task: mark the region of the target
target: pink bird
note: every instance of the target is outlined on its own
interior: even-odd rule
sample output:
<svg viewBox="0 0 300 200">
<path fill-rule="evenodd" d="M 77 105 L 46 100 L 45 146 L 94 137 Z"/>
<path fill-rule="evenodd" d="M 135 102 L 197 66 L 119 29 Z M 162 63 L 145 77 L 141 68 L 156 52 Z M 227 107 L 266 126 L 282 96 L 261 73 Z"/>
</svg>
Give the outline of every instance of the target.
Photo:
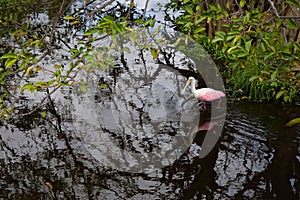
<svg viewBox="0 0 300 200">
<path fill-rule="evenodd" d="M 195 98 L 201 100 L 203 103 L 203 107 L 205 111 L 206 109 L 206 102 L 208 102 L 220 99 L 223 97 L 225 97 L 225 94 L 221 91 L 215 90 L 210 88 L 206 88 L 196 89 L 195 84 L 195 78 L 191 77 L 189 77 L 187 82 L 182 92 L 183 93 L 185 93 L 185 91 L 189 84 L 191 84 L 192 88 L 192 93 L 194 94 Z M 220 100 L 218 106 L 219 108 L 220 106 Z"/>
</svg>

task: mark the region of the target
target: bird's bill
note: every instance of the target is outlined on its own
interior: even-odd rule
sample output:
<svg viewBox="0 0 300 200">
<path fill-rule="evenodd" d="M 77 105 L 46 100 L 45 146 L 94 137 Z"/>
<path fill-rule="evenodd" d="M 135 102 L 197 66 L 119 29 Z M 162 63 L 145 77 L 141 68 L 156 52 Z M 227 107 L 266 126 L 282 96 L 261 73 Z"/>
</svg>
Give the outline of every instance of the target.
<svg viewBox="0 0 300 200">
<path fill-rule="evenodd" d="M 187 81 L 185 86 L 181 92 L 181 94 L 184 94 L 188 86 L 191 82 L 189 80 Z"/>
</svg>

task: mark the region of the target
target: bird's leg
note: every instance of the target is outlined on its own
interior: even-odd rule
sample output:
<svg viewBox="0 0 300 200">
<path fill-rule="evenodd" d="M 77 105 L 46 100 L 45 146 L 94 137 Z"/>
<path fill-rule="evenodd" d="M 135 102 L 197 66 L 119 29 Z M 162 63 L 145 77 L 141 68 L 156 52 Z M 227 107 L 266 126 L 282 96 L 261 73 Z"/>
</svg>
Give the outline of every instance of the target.
<svg viewBox="0 0 300 200">
<path fill-rule="evenodd" d="M 221 98 L 218 102 L 218 104 L 217 108 L 220 109 Z"/>
</svg>

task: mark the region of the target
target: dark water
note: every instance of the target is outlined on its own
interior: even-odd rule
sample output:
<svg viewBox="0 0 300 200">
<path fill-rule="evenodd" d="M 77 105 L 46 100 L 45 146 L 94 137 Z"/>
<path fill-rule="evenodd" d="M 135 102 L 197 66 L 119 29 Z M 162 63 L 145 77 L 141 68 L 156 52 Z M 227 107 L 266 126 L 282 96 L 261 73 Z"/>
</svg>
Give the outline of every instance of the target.
<svg viewBox="0 0 300 200">
<path fill-rule="evenodd" d="M 300 159 L 299 144 L 300 131 L 298 127 L 286 128 L 285 124 L 287 115 L 296 109 L 279 105 L 259 103 L 229 103 L 225 125 L 221 137 L 210 153 L 202 158 L 193 157 L 188 154 L 184 154 L 170 166 L 166 166 L 159 170 L 155 170 L 142 173 L 130 173 L 107 168 L 97 161 L 86 148 L 83 144 L 82 138 L 76 137 L 74 130 L 68 130 L 67 123 L 69 119 L 64 116 L 53 116 L 49 121 L 33 116 L 18 120 L 1 126 L 0 143 L 1 187 L 0 198 L 6 199 L 158 199 L 299 199 L 299 163 Z M 194 143 L 200 146 L 206 131 L 199 131 L 194 139 Z"/>
</svg>

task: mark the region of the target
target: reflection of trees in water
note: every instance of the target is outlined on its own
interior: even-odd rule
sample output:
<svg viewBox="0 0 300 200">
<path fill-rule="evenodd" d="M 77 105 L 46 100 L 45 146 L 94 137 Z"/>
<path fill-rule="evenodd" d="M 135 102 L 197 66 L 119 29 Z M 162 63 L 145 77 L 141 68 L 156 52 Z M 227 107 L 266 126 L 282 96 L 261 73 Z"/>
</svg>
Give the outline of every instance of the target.
<svg viewBox="0 0 300 200">
<path fill-rule="evenodd" d="M 106 160 L 105 162 L 114 164 L 114 168 L 118 168 L 137 167 L 141 169 L 150 166 L 156 168 L 155 165 L 164 165 L 169 164 L 181 154 L 179 150 L 180 147 L 186 150 L 187 146 L 183 145 L 180 137 L 186 137 L 190 127 L 182 127 L 181 120 L 181 104 L 184 99 L 179 96 L 178 89 L 182 87 L 179 83 L 184 84 L 184 78 L 165 67 L 157 64 L 150 64 L 146 67 L 140 64 L 127 64 L 128 70 L 120 76 L 115 78 L 115 81 L 109 84 L 112 91 L 108 102 L 106 98 L 96 98 L 100 101 L 93 102 L 95 107 L 95 118 L 94 125 L 98 124 L 98 129 L 99 133 L 93 132 L 88 133 L 94 139 L 87 141 L 91 144 L 89 146 L 97 157 Z M 156 74 L 148 77 L 144 74 Z M 89 129 L 85 127 L 81 128 L 85 130 Z M 121 156 L 112 156 L 116 154 Z"/>
<path fill-rule="evenodd" d="M 267 169 L 271 159 L 272 154 L 266 143 L 266 135 L 265 128 L 256 123 L 250 125 L 248 120 L 241 118 L 235 120 L 233 115 L 232 119 L 227 121 L 227 125 L 226 127 L 228 135 L 226 135 L 222 141 L 214 169 L 217 174 L 216 182 L 218 186 L 217 198 L 236 197 L 246 197 L 250 198 L 257 197 L 262 193 L 260 192 L 267 189 L 267 184 L 263 178 L 263 172 Z"/>
<path fill-rule="evenodd" d="M 141 155 L 161 149 L 166 149 L 161 156 L 157 156 L 154 161 L 167 164 L 169 157 L 177 156 L 173 150 L 183 144 L 190 145 L 184 140 L 178 140 L 175 144 L 170 143 L 177 135 L 188 138 L 187 134 L 192 127 L 188 126 L 189 118 L 185 122 L 186 130 L 180 130 L 181 108 L 183 97 L 178 96 L 179 90 L 185 84 L 185 79 L 172 71 L 174 68 L 159 64 L 152 68 L 153 72 L 148 71 L 151 79 L 141 78 L 145 65 L 140 71 L 138 65 L 130 66 L 136 70 L 120 73 L 112 79 L 90 80 L 92 93 L 77 95 L 80 91 L 73 90 L 74 97 L 68 90 L 62 91 L 61 99 L 57 94 L 57 101 L 49 103 L 49 114 L 46 119 L 42 119 L 38 126 L 31 127 L 25 134 L 16 130 L 19 135 L 14 137 L 15 144 L 10 144 L 8 139 L 4 138 L 2 143 L 4 147 L 3 152 L 8 160 L 1 162 L 1 174 L 3 178 L 1 188 L 6 188 L 4 197 L 47 198 L 64 199 L 69 198 L 94 199 L 98 197 L 123 199 L 134 198 L 176 198 L 184 189 L 188 189 L 194 180 L 195 175 L 201 172 L 201 164 L 193 161 L 188 152 L 178 152 L 179 156 L 184 153 L 174 165 L 163 169 L 149 169 L 144 173 L 131 173 L 119 172 L 115 169 L 109 169 L 96 159 L 86 150 L 82 140 L 84 134 L 90 131 L 94 133 L 88 140 L 93 141 L 103 141 L 101 152 L 110 161 L 115 153 L 119 153 L 113 148 L 117 146 L 141 154 Z M 130 158 L 123 154 L 121 160 L 128 166 L 134 164 L 139 160 L 133 157 Z M 100 81 L 109 85 L 109 89 L 102 89 L 98 87 Z M 186 113 L 192 118 L 197 116 L 197 112 L 193 113 Z M 75 117 L 78 122 L 74 130 L 73 121 Z M 16 151 L 20 154 L 8 155 L 10 151 Z M 80 110 L 76 111 L 78 105 L 81 105 Z M 189 146 L 184 146 L 185 150 Z M 118 92 L 112 93 L 113 90 Z"/>
<path fill-rule="evenodd" d="M 268 165 L 268 148 L 265 143 L 264 128 L 257 124 L 248 125 L 249 121 L 238 119 L 238 115 L 230 116 L 225 130 L 229 134 L 224 135 L 220 145 L 215 148 L 204 159 L 191 158 L 188 150 L 171 166 L 144 173 L 127 173 L 105 168 L 92 157 L 83 146 L 81 141 L 71 129 L 68 116 L 72 115 L 74 107 L 68 104 L 60 109 L 60 119 L 57 118 L 58 113 L 53 112 L 47 119 L 40 121 L 40 126 L 21 132 L 15 126 L 1 127 L 1 151 L 0 174 L 1 178 L 0 186 L 5 189 L 1 192 L 1 197 L 18 199 L 23 198 L 76 199 L 95 199 L 99 197 L 106 199 L 151 198 L 157 198 L 180 199 L 180 197 L 189 199 L 196 198 L 219 198 L 250 197 L 268 190 L 263 173 Z M 201 126 L 194 140 L 200 146 L 206 133 Z"/>
</svg>

